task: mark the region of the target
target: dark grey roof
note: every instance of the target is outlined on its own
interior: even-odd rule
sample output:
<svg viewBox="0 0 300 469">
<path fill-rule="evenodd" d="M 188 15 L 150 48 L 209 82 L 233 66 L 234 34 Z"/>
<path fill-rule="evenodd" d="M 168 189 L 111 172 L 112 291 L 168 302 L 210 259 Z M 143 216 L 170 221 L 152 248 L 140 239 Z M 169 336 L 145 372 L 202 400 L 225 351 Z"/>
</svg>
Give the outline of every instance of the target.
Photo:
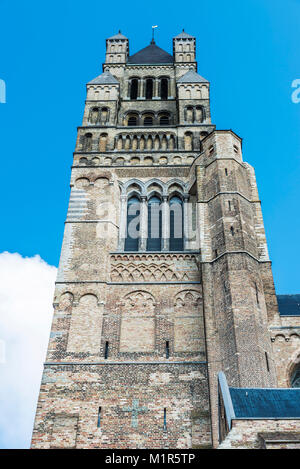
<svg viewBox="0 0 300 469">
<path fill-rule="evenodd" d="M 236 418 L 300 418 L 300 388 L 290 389 L 258 389 L 253 388 L 249 389 L 245 388 L 230 388 L 229 389 L 235 415 Z"/>
<path fill-rule="evenodd" d="M 128 58 L 128 64 L 172 64 L 174 61 L 173 56 L 168 53 L 159 47 L 155 43 L 151 43 L 151 44 Z"/>
<path fill-rule="evenodd" d="M 281 316 L 300 316 L 300 294 L 296 295 L 277 295 L 278 304 L 279 310 Z"/>
<path fill-rule="evenodd" d="M 282 419 L 286 418 L 295 419 L 300 419 L 300 388 L 281 389 L 265 388 L 241 388 L 229 387 L 224 372 L 218 373 L 219 390 L 223 400 L 228 428 L 231 429 L 233 419 Z"/>
<path fill-rule="evenodd" d="M 206 79 L 201 76 L 192 69 L 190 69 L 187 73 L 177 80 L 177 83 L 209 83 Z"/>
<path fill-rule="evenodd" d="M 89 84 L 119 84 L 119 81 L 108 71 L 106 71 L 88 83 Z"/>
<path fill-rule="evenodd" d="M 183 28 L 183 31 L 179 34 L 176 36 L 175 35 L 175 39 L 188 38 L 192 39 L 195 37 L 193 36 L 192 36 L 185 32 Z"/>
<path fill-rule="evenodd" d="M 108 40 L 115 39 L 128 39 L 127 37 L 120 33 L 122 32 L 120 30 L 119 33 L 108 38 Z"/>
</svg>

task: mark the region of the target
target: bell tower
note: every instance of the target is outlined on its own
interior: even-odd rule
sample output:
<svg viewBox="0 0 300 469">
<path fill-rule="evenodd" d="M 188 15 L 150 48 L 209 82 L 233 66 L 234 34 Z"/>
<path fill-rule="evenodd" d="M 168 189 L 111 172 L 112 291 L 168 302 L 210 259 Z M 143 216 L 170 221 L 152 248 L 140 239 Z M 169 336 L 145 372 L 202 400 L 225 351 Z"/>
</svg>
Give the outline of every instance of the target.
<svg viewBox="0 0 300 469">
<path fill-rule="evenodd" d="M 87 83 L 87 95 L 82 123 L 78 129 L 71 174 L 71 190 L 54 298 L 54 316 L 37 409 L 32 441 L 32 448 L 129 448 L 176 449 L 217 447 L 219 440 L 218 372 L 225 372 L 229 386 L 276 387 L 276 376 L 268 329 L 269 319 L 277 315 L 277 304 L 254 171 L 243 159 L 241 138 L 232 131 L 216 129 L 210 117 L 210 82 L 197 72 L 195 38 L 184 31 L 173 39 L 173 56 L 153 42 L 129 56 L 129 41 L 120 32 L 106 40 L 106 56 L 102 74 Z"/>
</svg>

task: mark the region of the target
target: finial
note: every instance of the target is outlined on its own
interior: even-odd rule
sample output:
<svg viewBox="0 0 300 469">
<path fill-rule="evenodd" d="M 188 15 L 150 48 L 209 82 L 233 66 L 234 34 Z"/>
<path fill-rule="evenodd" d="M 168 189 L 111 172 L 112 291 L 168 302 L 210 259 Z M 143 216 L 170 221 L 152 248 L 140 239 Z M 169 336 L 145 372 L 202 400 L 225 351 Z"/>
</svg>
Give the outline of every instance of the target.
<svg viewBox="0 0 300 469">
<path fill-rule="evenodd" d="M 183 32 L 185 32 L 184 27 L 182 31 Z"/>
<path fill-rule="evenodd" d="M 157 29 L 158 25 L 154 25 L 156 26 L 152 26 L 152 39 L 150 43 L 151 44 L 155 44 L 154 35 L 154 31 L 156 27 Z"/>
<path fill-rule="evenodd" d="M 119 34 L 121 34 L 121 30 L 119 28 Z"/>
</svg>

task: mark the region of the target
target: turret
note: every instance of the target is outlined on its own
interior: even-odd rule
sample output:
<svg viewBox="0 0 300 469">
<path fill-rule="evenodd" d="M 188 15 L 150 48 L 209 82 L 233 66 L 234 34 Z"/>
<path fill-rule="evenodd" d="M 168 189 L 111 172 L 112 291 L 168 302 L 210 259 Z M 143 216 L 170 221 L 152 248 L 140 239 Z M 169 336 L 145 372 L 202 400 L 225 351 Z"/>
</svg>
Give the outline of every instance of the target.
<svg viewBox="0 0 300 469">
<path fill-rule="evenodd" d="M 180 34 L 173 38 L 173 54 L 175 62 L 184 63 L 195 63 L 196 55 L 196 39 L 192 36 L 187 33 L 183 30 Z M 195 66 L 196 68 L 196 63 Z"/>
<path fill-rule="evenodd" d="M 106 63 L 114 64 L 117 63 L 126 63 L 129 53 L 129 42 L 127 37 L 125 37 L 119 30 L 119 33 L 111 37 L 106 40 Z"/>
</svg>

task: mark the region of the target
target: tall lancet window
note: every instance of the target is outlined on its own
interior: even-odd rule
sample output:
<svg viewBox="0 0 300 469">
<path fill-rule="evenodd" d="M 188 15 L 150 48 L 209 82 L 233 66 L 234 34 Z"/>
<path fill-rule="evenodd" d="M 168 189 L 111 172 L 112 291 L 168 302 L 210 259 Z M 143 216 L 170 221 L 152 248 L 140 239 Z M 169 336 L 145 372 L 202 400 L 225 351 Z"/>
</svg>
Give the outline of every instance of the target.
<svg viewBox="0 0 300 469">
<path fill-rule="evenodd" d="M 184 233 L 183 225 L 184 227 L 183 212 L 183 202 L 179 197 L 175 196 L 170 199 L 170 242 L 169 247 L 170 251 L 183 251 L 184 247 L 184 241 L 183 243 Z"/>
<path fill-rule="evenodd" d="M 166 78 L 162 78 L 161 81 L 160 85 L 161 85 L 160 93 L 162 101 L 163 100 L 167 100 L 168 98 L 168 79 Z"/>
<path fill-rule="evenodd" d="M 125 251 L 138 251 L 139 247 L 140 227 L 140 200 L 136 197 L 132 197 L 128 200 L 127 209 L 127 228 L 125 244 Z"/>
<path fill-rule="evenodd" d="M 138 95 L 138 79 L 135 78 L 131 80 L 130 93 L 130 99 L 135 100 L 137 99 Z"/>
<path fill-rule="evenodd" d="M 147 100 L 153 98 L 153 80 L 152 78 L 148 78 L 146 81 L 146 91 L 145 96 Z"/>
<path fill-rule="evenodd" d="M 300 365 L 298 365 L 295 370 L 292 376 L 291 383 L 291 387 L 294 388 L 300 388 Z"/>
<path fill-rule="evenodd" d="M 159 198 L 153 195 L 148 202 L 148 234 L 147 247 L 147 251 L 161 251 L 162 237 L 162 219 L 161 202 Z"/>
</svg>

